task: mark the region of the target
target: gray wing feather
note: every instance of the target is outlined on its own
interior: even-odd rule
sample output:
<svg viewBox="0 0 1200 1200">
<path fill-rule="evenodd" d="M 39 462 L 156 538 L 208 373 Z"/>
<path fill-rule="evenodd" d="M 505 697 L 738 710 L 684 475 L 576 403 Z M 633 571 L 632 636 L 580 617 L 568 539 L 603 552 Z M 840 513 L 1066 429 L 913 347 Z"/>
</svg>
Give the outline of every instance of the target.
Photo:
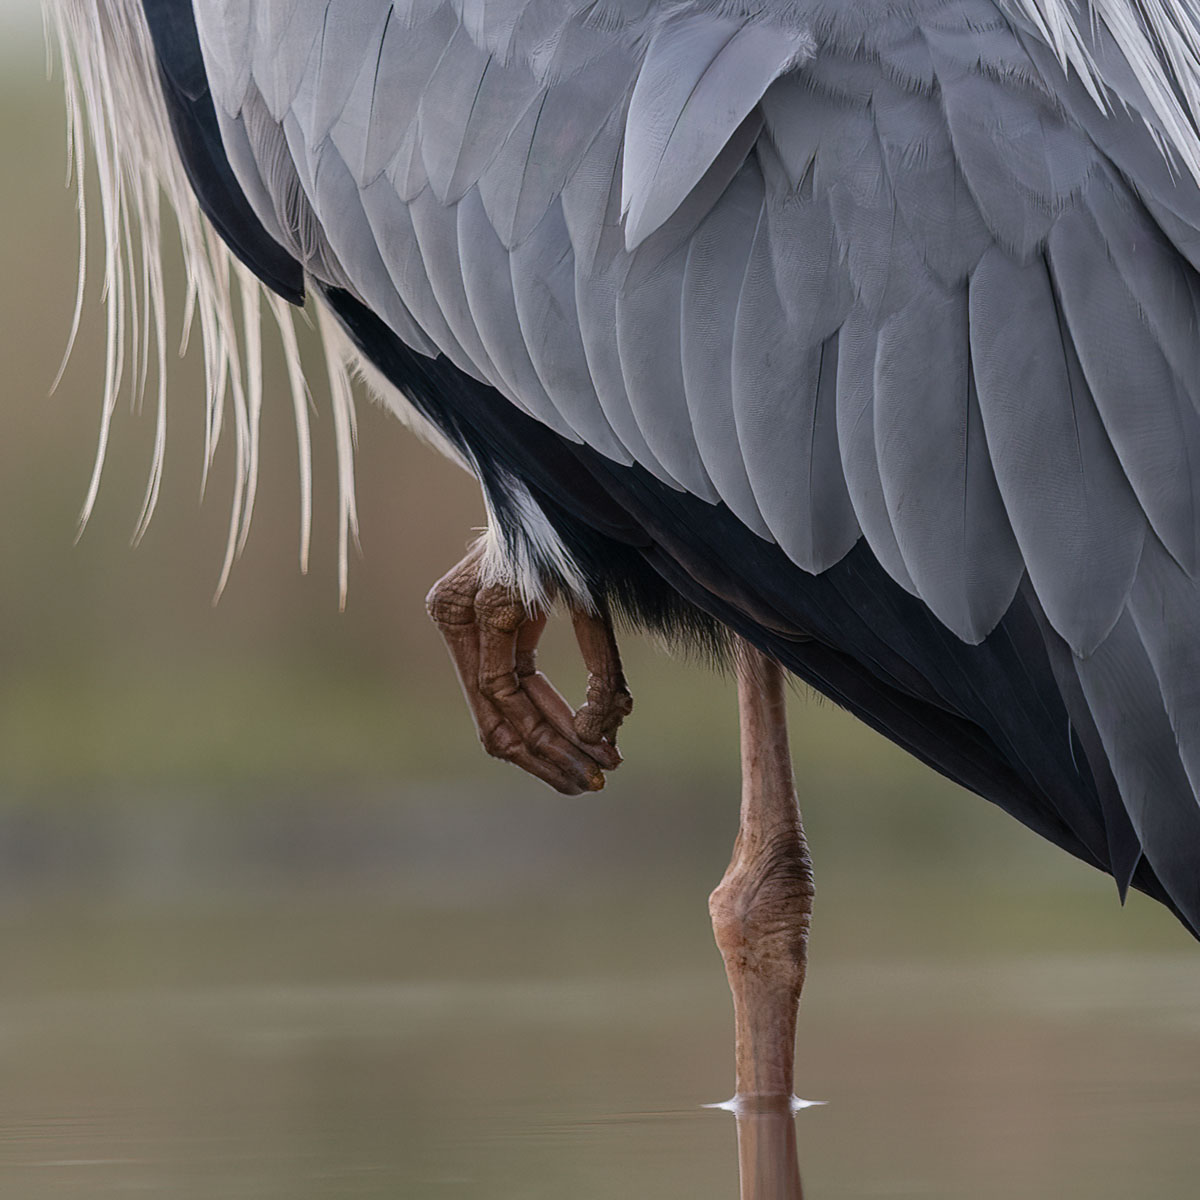
<svg viewBox="0 0 1200 1200">
<path fill-rule="evenodd" d="M 597 400 L 609 425 L 634 459 L 658 479 L 677 490 L 681 485 L 660 463 L 643 436 L 626 392 L 616 332 L 616 308 L 623 272 L 617 263 L 624 246 L 619 214 L 619 151 L 622 126 L 614 120 L 595 140 L 562 194 L 563 216 L 574 248 L 576 309 L 584 352 Z"/>
<path fill-rule="evenodd" d="M 387 178 L 380 177 L 361 191 L 363 209 L 377 245 L 391 248 L 384 260 L 395 290 L 402 298 L 425 334 L 431 356 L 443 352 L 459 369 L 476 376 L 478 371 L 450 329 L 433 293 L 418 245 L 409 207 L 399 199 L 393 186 Z"/>
<path fill-rule="evenodd" d="M 689 418 L 682 364 L 682 307 L 689 244 L 701 223 L 723 196 L 745 162 L 760 128 L 760 118 L 753 114 L 740 125 L 675 212 L 629 253 L 619 241 L 610 268 L 619 280 L 617 302 L 617 339 L 626 393 L 639 428 L 656 459 L 681 486 L 703 498 L 715 502 L 720 496 L 705 468 Z M 740 277 L 721 286 L 728 310 L 735 305 Z"/>
<path fill-rule="evenodd" d="M 808 30 L 682 8 L 668 15 L 651 36 L 630 101 L 629 128 L 624 150 L 622 208 L 626 216 L 626 243 L 632 250 L 674 213 L 775 78 L 811 55 L 815 46 Z"/>
<path fill-rule="evenodd" d="M 1121 792 L 1122 799 L 1146 857 L 1176 903 L 1194 924 L 1200 917 L 1200 878 L 1194 868 L 1195 845 L 1200 844 L 1200 809 L 1187 776 L 1153 665 L 1132 617 L 1126 612 L 1103 643 L 1088 657 L 1075 659 L 1076 671 Z M 1194 621 L 1188 626 L 1194 640 L 1196 631 Z"/>
<path fill-rule="evenodd" d="M 463 24 L 479 44 L 497 57 L 508 58 L 510 54 L 512 38 L 523 13 L 528 6 L 528 0 L 460 0 L 458 6 Z"/>
<path fill-rule="evenodd" d="M 564 218 L 572 246 L 578 280 L 585 281 L 612 261 L 623 248 L 620 225 L 620 148 L 624 124 L 622 113 L 613 112 L 586 150 L 562 189 L 561 198 Z M 601 257 L 602 242 L 606 250 Z"/>
<path fill-rule="evenodd" d="M 317 212 L 341 212 L 346 219 L 328 230 L 329 245 L 344 275 L 368 302 L 398 334 L 414 345 L 429 344 L 401 297 L 397 294 L 374 237 L 369 235 L 370 226 L 363 209 L 361 195 L 349 171 L 332 142 L 327 140 L 314 154 L 311 198 Z"/>
<path fill-rule="evenodd" d="M 1196 487 L 1200 484 L 1200 418 L 1171 369 L 1131 293 L 1104 248 L 1103 240 L 1090 214 L 1078 208 L 1056 222 L 1048 240 L 1048 258 L 1070 332 L 1101 417 L 1134 490 L 1155 531 L 1174 556 L 1189 572 L 1196 567 L 1198 527 Z M 1153 403 L 1131 401 L 1135 397 L 1154 397 Z"/>
<path fill-rule="evenodd" d="M 417 96 L 417 118 L 420 128 L 420 145 L 427 176 L 438 199 L 447 204 L 450 182 L 472 119 L 489 115 L 480 102 L 484 79 L 492 56 L 475 41 L 463 25 L 459 23 L 446 42 L 431 74 Z M 511 131 L 512 121 L 505 133 Z"/>
<path fill-rule="evenodd" d="M 254 54 L 260 40 L 253 7 L 244 0 L 202 0 L 194 6 L 198 33 L 202 44 L 209 87 L 217 106 L 232 115 L 236 114 L 251 79 Z"/>
<path fill-rule="evenodd" d="M 477 189 L 472 189 L 457 206 L 458 238 L 460 244 L 471 248 L 462 258 L 462 279 L 474 326 L 505 384 L 506 393 L 518 397 L 520 405 L 526 412 L 561 428 L 563 421 L 556 419 L 553 402 L 543 387 L 521 334 L 510 275 L 509 256 L 488 219 Z"/>
<path fill-rule="evenodd" d="M 457 220 L 455 211 L 442 206 L 430 190 L 426 188 L 412 200 L 409 206 L 415 237 L 435 300 L 457 341 L 473 364 L 475 374 L 504 392 L 503 375 L 496 368 L 483 344 L 467 298 L 458 248 Z M 558 422 L 555 430 L 569 436 L 564 423 Z"/>
<path fill-rule="evenodd" d="M 937 98 L 900 87 L 881 87 L 873 111 L 884 166 L 888 176 L 897 213 L 914 242 L 919 259 L 946 285 L 962 283 L 993 240 L 963 177 L 945 121 L 940 117 Z"/>
<path fill-rule="evenodd" d="M 355 0 L 353 7 L 343 4 L 327 5 L 310 61 L 310 66 L 301 76 L 300 85 L 290 107 L 307 135 L 309 147 L 314 148 L 328 136 L 335 122 L 345 113 L 351 93 L 366 62 L 376 60 L 391 8 L 389 0 Z"/>
<path fill-rule="evenodd" d="M 541 90 L 529 75 L 508 69 L 494 57 L 488 59 L 473 105 L 464 126 L 461 143 L 449 177 L 442 186 L 431 165 L 427 162 L 431 183 L 444 201 L 454 202 L 479 180 L 485 170 L 494 160 L 516 123 L 514 116 L 540 100 Z M 463 87 L 463 80 L 459 77 L 454 86 Z M 428 144 L 422 129 L 422 145 Z"/>
<path fill-rule="evenodd" d="M 880 22 L 873 31 L 867 31 L 864 44 L 877 59 L 887 79 L 910 93 L 931 96 L 935 95 L 935 73 L 929 45 L 922 30 L 911 26 L 897 30 L 893 22 Z"/>
<path fill-rule="evenodd" d="M 774 82 L 764 94 L 759 106 L 768 135 L 768 144 L 793 189 L 799 189 L 813 169 L 819 150 L 836 144 L 844 117 L 844 108 L 838 102 L 807 86 L 801 77 L 788 75 Z"/>
<path fill-rule="evenodd" d="M 280 121 L 293 103 L 309 64 L 325 18 L 329 0 L 309 0 L 290 4 L 270 3 L 255 7 L 254 17 L 259 33 L 254 43 L 251 73 L 261 88 L 266 107 L 276 122 Z"/>
<path fill-rule="evenodd" d="M 800 350 L 788 345 L 780 354 L 780 364 L 789 368 L 786 389 L 777 379 L 756 393 L 754 404 L 738 403 L 736 413 L 738 443 L 751 478 L 759 482 L 754 496 L 773 537 L 793 560 L 815 575 L 841 560 L 859 538 L 860 529 L 840 464 L 837 426 L 837 388 L 838 334 L 819 346 Z M 747 313 L 753 311 L 746 288 L 742 296 Z"/>
<path fill-rule="evenodd" d="M 558 46 L 568 25 L 586 16 L 586 3 L 576 0 L 565 3 L 561 0 L 532 0 L 523 4 L 518 18 L 507 41 L 500 47 L 499 54 L 508 61 L 519 61 L 544 81 Z M 577 62 L 568 64 L 568 69 L 579 66 Z"/>
<path fill-rule="evenodd" d="M 681 247 L 654 273 L 632 286 L 628 278 L 616 297 L 616 334 L 625 391 L 642 434 L 656 458 L 687 491 L 713 502 L 719 497 L 704 467 L 689 421 L 681 359 L 681 325 L 683 273 L 687 248 Z"/>
<path fill-rule="evenodd" d="M 753 112 L 735 131 L 699 181 L 674 212 L 631 253 L 625 248 L 623 236 L 614 246 L 626 286 L 635 287 L 658 272 L 668 260 L 681 252 L 686 255 L 688 244 L 702 223 L 756 151 L 762 129 L 761 117 Z M 731 302 L 737 293 L 726 288 L 727 297 Z"/>
<path fill-rule="evenodd" d="M 953 147 L 965 179 L 993 236 L 1019 259 L 1027 259 L 1045 239 L 1054 220 L 1072 195 L 1077 194 L 1099 162 L 1094 149 L 1058 115 L 1051 99 L 1032 87 L 1020 87 L 972 68 L 979 60 L 979 46 L 962 45 L 961 35 L 938 33 L 929 35 Z"/>
<path fill-rule="evenodd" d="M 1142 551 L 1146 521 L 1100 419 L 1065 324 L 1060 323 L 1047 265 L 1040 259 L 1021 267 L 996 247 L 983 258 L 970 282 L 970 349 L 984 427 L 1001 494 L 1034 588 L 1051 624 L 1078 654 L 1090 654 L 1112 629 L 1124 607 Z"/>
<path fill-rule="evenodd" d="M 1194 792 L 1200 796 L 1200 590 L 1155 538 L 1147 544 L 1136 583 L 1131 593 L 1129 610 L 1158 680 L 1181 758 Z"/>
<path fill-rule="evenodd" d="M 836 419 L 837 332 L 851 303 L 838 259 L 828 206 L 813 195 L 803 199 L 771 186 L 782 169 L 769 153 L 761 156 L 767 185 L 738 298 L 732 352 L 732 395 L 738 445 L 758 507 L 776 541 L 802 567 L 816 574 L 837 562 L 854 545 L 860 531 L 840 464 Z M 805 295 L 824 297 L 822 308 L 802 302 Z"/>
<path fill-rule="evenodd" d="M 629 52 L 618 45 L 596 60 L 585 64 L 574 74 L 553 81 L 539 92 L 479 181 L 487 212 L 506 246 L 514 247 L 538 224 L 552 200 L 559 195 L 615 109 L 622 108 L 631 68 Z"/>
<path fill-rule="evenodd" d="M 531 196 L 532 188 L 525 176 L 525 166 L 534 160 L 533 148 L 539 125 L 546 108 L 546 93 L 541 91 L 535 103 L 525 110 L 489 170 L 485 171 L 479 182 L 479 190 L 488 216 L 506 248 L 511 248 L 519 239 L 520 233 L 533 226 L 541 213 L 531 214 L 530 210 L 536 208 L 536 200 Z"/>
<path fill-rule="evenodd" d="M 422 90 L 418 110 L 420 146 L 427 176 L 437 198 L 443 203 L 456 203 L 479 174 L 469 175 L 474 153 L 496 154 L 514 125 L 513 112 L 522 113 L 534 89 L 532 80 L 518 72 L 507 71 L 474 42 L 467 30 L 461 24 L 453 33 L 430 79 Z M 504 82 L 521 93 L 517 96 L 493 97 L 492 93 Z"/>
<path fill-rule="evenodd" d="M 917 589 L 907 569 L 892 526 L 884 493 L 876 450 L 874 417 L 875 365 L 878 333 L 876 322 L 866 308 L 859 305 L 852 310 L 839 332 L 836 377 L 836 423 L 841 463 L 857 521 L 873 552 L 892 578 L 909 592 L 916 594 Z"/>
<path fill-rule="evenodd" d="M 771 534 L 756 503 L 736 425 L 733 395 L 734 340 L 736 323 L 729 320 L 727 293 L 732 281 L 743 277 L 764 205 L 762 177 L 752 164 L 747 164 L 698 228 L 687 249 L 684 269 L 681 350 L 685 393 L 691 423 L 701 458 L 719 495 L 743 523 L 770 541 Z"/>
<path fill-rule="evenodd" d="M 454 28 L 453 16 L 448 7 L 439 5 L 422 22 L 406 23 L 396 13 L 386 25 L 375 64 L 372 90 L 362 138 L 360 185 L 367 186 L 380 176 L 396 159 L 406 141 L 416 146 L 416 124 L 421 96 L 428 84 Z"/>
<path fill-rule="evenodd" d="M 281 202 L 276 210 L 279 220 L 298 248 L 306 269 L 317 272 L 337 286 L 347 286 L 352 282 L 332 247 L 332 238 L 316 200 L 317 191 L 315 175 L 316 155 L 309 153 L 304 134 L 294 114 L 289 111 L 282 126 L 274 127 L 271 138 L 256 141 L 259 162 L 269 180 L 285 185 L 279 196 Z M 286 159 L 277 155 L 279 132 L 287 149 Z M 253 139 L 257 133 L 255 121 L 248 120 L 247 129 Z M 293 171 L 286 169 L 289 161 Z"/>
<path fill-rule="evenodd" d="M 617 303 L 621 288 L 617 271 L 611 269 L 589 276 L 582 284 L 578 272 L 576 280 L 576 302 L 582 340 L 589 370 L 598 401 L 610 425 L 635 461 L 668 486 L 683 491 L 683 485 L 663 464 L 648 443 L 639 425 L 626 389 L 617 334 Z"/>
<path fill-rule="evenodd" d="M 539 225 L 512 253 L 508 262 L 519 327 L 517 340 L 523 341 L 546 395 L 557 398 L 558 409 L 583 441 L 614 461 L 627 465 L 634 461 L 607 420 L 595 392 L 580 331 L 580 322 L 575 301 L 575 264 L 560 202 L 553 201 Z"/>
<path fill-rule="evenodd" d="M 1200 380 L 1200 279 L 1179 255 L 1137 196 L 1125 190 L 1114 177 L 1106 187 L 1090 189 L 1087 200 L 1105 249 L 1178 380 L 1191 381 Z"/>
<path fill-rule="evenodd" d="M 814 172 L 809 172 L 798 187 L 788 187 L 784 168 L 769 143 L 760 145 L 758 155 L 766 183 L 765 224 L 760 224 L 755 249 L 768 259 L 779 304 L 769 324 L 786 320 L 784 338 L 807 348 L 817 348 L 840 328 L 856 299 L 836 233 L 828 194 L 815 188 Z M 759 313 L 765 331 L 769 313 Z M 819 295 L 820 304 L 811 301 Z"/>
<path fill-rule="evenodd" d="M 415 122 L 406 132 L 394 157 L 385 170 L 385 175 L 395 189 L 398 197 L 406 203 L 410 203 L 428 187 L 428 181 Z"/>
<path fill-rule="evenodd" d="M 965 288 L 921 297 L 890 318 L 880 330 L 875 360 L 874 433 L 883 493 L 899 549 L 919 595 L 950 629 L 970 644 L 982 641 L 1007 611 L 1024 570 L 989 459 L 969 358 L 967 293 Z M 912 396 L 923 396 L 920 419 L 913 420 Z"/>
<path fill-rule="evenodd" d="M 291 244 L 285 232 L 286 223 L 278 217 L 280 210 L 289 207 L 285 198 L 292 186 L 299 191 L 299 183 L 281 129 L 273 121 L 266 137 L 252 139 L 247 127 L 248 115 L 245 109 L 233 116 L 223 108 L 217 108 L 216 114 L 223 144 L 232 167 L 237 172 L 241 186 L 269 233 L 284 246 Z M 280 164 L 286 173 L 286 178 L 276 178 L 275 173 L 260 168 L 258 150 L 262 142 L 276 142 Z M 252 86 L 247 93 L 247 101 L 258 92 Z M 266 156 L 273 157 L 269 148 Z"/>
<path fill-rule="evenodd" d="M 897 220 L 895 200 L 876 128 L 868 111 L 846 108 L 834 122 L 835 134 L 824 141 L 813 163 L 813 189 L 826 193 L 838 244 L 858 303 L 880 320 L 906 303 L 928 272 L 920 258 L 916 244 Z"/>
<path fill-rule="evenodd" d="M 378 71 L 378 56 L 381 52 L 392 22 L 390 8 L 385 16 L 378 40 L 378 50 L 375 59 L 365 58 L 358 67 L 348 95 L 325 137 L 333 143 L 358 187 L 364 186 L 368 181 L 366 166 L 368 153 L 367 132 L 369 127 Z M 319 144 L 325 138 L 319 138 L 313 145 Z"/>
</svg>

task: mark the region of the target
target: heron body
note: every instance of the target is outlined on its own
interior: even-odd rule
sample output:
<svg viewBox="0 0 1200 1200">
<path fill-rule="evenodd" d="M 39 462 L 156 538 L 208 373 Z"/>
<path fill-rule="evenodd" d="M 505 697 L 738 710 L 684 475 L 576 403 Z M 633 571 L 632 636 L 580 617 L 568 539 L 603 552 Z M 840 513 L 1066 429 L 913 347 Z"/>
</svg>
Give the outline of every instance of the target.
<svg viewBox="0 0 1200 1200">
<path fill-rule="evenodd" d="M 493 537 L 476 566 L 431 600 L 443 629 L 470 629 L 469 672 L 494 651 L 523 688 L 521 627 L 553 593 L 582 615 L 617 611 L 642 624 L 712 640 L 735 634 L 756 662 L 780 665 L 946 776 L 995 803 L 1068 852 L 1159 899 L 1200 934 L 1200 185 L 1200 32 L 1191 8 L 1175 0 L 1106 0 L 1084 13 L 1058 0 L 761 0 L 681 0 L 98 0 L 56 1 L 80 62 L 139 54 L 152 78 L 144 94 L 200 207 L 232 254 L 278 297 L 296 303 L 311 291 L 368 366 L 390 408 L 420 426 L 480 479 Z M 598 783 L 622 709 L 619 665 L 599 652 L 593 737 L 548 718 L 571 744 L 542 776 L 570 791 Z M 507 681 L 474 706 L 507 737 L 520 725 Z M 525 606 L 521 619 L 483 617 L 468 592 L 504 586 Z"/>
</svg>

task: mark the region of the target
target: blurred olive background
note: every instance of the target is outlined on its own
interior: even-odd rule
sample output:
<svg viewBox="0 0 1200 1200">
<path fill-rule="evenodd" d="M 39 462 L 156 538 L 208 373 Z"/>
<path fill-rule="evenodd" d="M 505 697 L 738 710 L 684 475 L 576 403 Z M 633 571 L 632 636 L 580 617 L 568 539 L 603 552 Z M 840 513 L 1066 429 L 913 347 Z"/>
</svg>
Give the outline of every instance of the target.
<svg viewBox="0 0 1200 1200">
<path fill-rule="evenodd" d="M 100 419 L 103 317 L 94 255 L 80 337 L 59 390 L 48 395 L 68 334 L 77 260 L 73 190 L 66 188 L 61 81 L 46 81 L 38 22 L 25 0 L 0 8 L 0 387 L 0 1120 L 0 1185 L 14 1197 L 148 1193 L 178 1196 L 729 1196 L 736 1184 L 732 1129 L 696 1106 L 728 1090 L 731 1054 L 728 1001 L 703 902 L 727 861 L 738 810 L 736 715 L 730 682 L 635 635 L 623 639 L 637 709 L 622 742 L 627 761 L 600 796 L 566 801 L 482 755 L 422 599 L 483 519 L 472 482 L 362 399 L 357 466 L 363 553 L 353 555 L 348 608 L 338 613 L 332 421 L 321 385 L 314 386 L 315 516 L 311 572 L 300 575 L 296 442 L 279 362 L 269 354 L 259 498 L 248 546 L 219 604 L 212 603 L 229 521 L 231 446 L 221 447 L 203 504 L 201 356 L 172 362 L 166 474 L 158 512 L 140 546 L 130 544 L 149 468 L 153 415 L 118 409 L 95 515 L 75 541 Z M 808 1195 L 1193 1197 L 1200 1160 L 1200 954 L 1167 913 L 1136 896 L 1121 910 L 1109 882 L 908 759 L 827 704 L 796 694 L 793 743 L 820 891 L 802 1033 L 800 1090 L 835 1101 L 800 1117 Z M 583 680 L 567 636 L 550 632 L 548 670 L 573 695 Z M 183 290 L 172 258 L 172 336 L 179 336 Z"/>
</svg>

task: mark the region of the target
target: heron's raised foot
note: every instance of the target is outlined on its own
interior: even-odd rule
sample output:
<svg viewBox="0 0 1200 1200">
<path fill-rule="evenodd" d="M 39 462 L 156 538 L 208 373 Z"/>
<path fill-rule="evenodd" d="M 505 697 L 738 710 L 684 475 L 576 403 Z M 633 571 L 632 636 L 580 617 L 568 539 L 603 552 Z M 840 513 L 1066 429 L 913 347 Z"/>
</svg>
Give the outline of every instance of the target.
<svg viewBox="0 0 1200 1200">
<path fill-rule="evenodd" d="M 481 581 L 481 552 L 476 548 L 433 586 L 426 599 L 427 609 L 447 644 L 482 744 L 489 754 L 518 766 L 568 796 L 603 788 L 605 771 L 615 769 L 622 760 L 615 743 L 618 726 L 633 708 L 609 618 L 575 609 L 571 613 L 581 653 L 589 675 L 585 704 L 575 712 L 536 667 L 536 650 L 547 619 L 545 612 L 531 612 L 513 589 Z"/>
<path fill-rule="evenodd" d="M 807 947 L 814 891 L 812 867 L 798 806 L 788 747 L 784 677 L 778 665 L 744 643 L 739 645 L 737 664 L 743 775 L 740 827 L 731 863 L 709 902 L 715 937 L 724 960 L 734 1001 L 736 1030 L 736 1097 L 741 1106 L 792 1104 L 796 1018 L 807 965 Z"/>
</svg>

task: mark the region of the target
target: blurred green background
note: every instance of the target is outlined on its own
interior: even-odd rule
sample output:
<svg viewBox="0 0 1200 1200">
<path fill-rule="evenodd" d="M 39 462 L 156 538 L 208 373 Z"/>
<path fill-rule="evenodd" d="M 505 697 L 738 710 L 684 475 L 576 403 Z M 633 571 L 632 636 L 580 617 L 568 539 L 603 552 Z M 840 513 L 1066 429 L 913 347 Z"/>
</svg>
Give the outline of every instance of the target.
<svg viewBox="0 0 1200 1200">
<path fill-rule="evenodd" d="M 99 421 L 103 321 L 94 262 L 79 340 L 59 391 L 48 395 L 67 336 L 77 260 L 73 191 L 65 187 L 64 108 L 27 3 L 0 8 L 0 345 L 4 399 L 0 410 L 0 814 L 0 1174 L 23 1196 L 142 1192 L 177 1195 L 728 1195 L 734 1186 L 732 1139 L 694 1109 L 729 1086 L 728 1000 L 703 901 L 727 862 L 738 811 L 736 720 L 732 684 L 636 635 L 623 639 L 637 709 L 622 740 L 627 761 L 602 795 L 566 801 L 481 754 L 422 597 L 459 555 L 483 516 L 472 482 L 362 400 L 358 484 L 363 551 L 352 559 L 348 610 L 338 613 L 332 421 L 322 389 L 314 387 L 315 517 L 311 573 L 299 574 L 295 440 L 279 362 L 269 358 L 259 498 L 248 546 L 219 605 L 211 602 L 224 549 L 232 484 L 227 443 L 201 504 L 202 384 L 199 354 L 171 365 L 171 415 L 162 503 L 143 543 L 130 547 L 150 461 L 153 415 L 118 410 L 96 514 L 75 542 Z M 1200 1093 L 1200 955 L 1168 914 L 1136 896 L 1122 911 L 1110 883 L 934 775 L 828 705 L 798 693 L 792 708 L 795 761 L 819 880 L 813 964 L 801 1035 L 801 1088 L 836 1102 L 802 1118 L 802 1153 L 817 1195 L 1193 1196 Z M 568 637 L 550 631 L 547 669 L 570 695 L 583 683 Z M 175 334 L 183 295 L 173 261 Z"/>
</svg>

